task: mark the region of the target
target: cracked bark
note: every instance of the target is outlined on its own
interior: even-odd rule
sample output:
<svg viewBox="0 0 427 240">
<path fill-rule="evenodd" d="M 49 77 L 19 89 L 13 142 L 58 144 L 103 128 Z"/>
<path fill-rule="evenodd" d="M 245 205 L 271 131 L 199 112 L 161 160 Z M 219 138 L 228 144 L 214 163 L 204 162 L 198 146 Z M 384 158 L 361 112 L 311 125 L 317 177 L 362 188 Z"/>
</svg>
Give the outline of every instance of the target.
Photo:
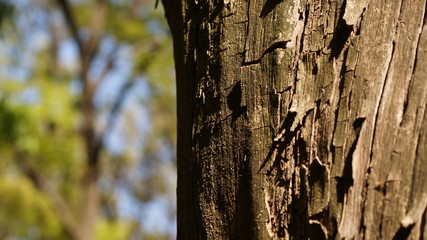
<svg viewBox="0 0 427 240">
<path fill-rule="evenodd" d="M 426 239 L 427 169 L 427 122 L 425 109 L 427 100 L 427 49 L 426 0 L 402 1 L 298 0 L 294 1 L 258 0 L 239 0 L 181 1 L 163 0 L 174 41 L 177 78 L 178 118 L 178 239 Z"/>
</svg>

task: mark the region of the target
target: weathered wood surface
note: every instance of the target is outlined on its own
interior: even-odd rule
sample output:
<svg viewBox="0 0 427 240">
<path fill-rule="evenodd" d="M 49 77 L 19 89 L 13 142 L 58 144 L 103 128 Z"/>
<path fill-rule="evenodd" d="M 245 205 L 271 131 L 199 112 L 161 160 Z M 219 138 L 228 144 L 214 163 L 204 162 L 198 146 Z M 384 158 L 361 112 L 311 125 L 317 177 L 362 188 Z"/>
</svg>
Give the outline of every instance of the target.
<svg viewBox="0 0 427 240">
<path fill-rule="evenodd" d="M 191 0 L 185 1 L 163 0 L 174 39 L 175 56 L 177 72 L 178 118 L 178 239 L 427 239 L 426 216 L 427 194 L 427 117 L 425 110 L 427 95 L 427 47 L 426 0 L 358 0 L 287 0 Z"/>
</svg>

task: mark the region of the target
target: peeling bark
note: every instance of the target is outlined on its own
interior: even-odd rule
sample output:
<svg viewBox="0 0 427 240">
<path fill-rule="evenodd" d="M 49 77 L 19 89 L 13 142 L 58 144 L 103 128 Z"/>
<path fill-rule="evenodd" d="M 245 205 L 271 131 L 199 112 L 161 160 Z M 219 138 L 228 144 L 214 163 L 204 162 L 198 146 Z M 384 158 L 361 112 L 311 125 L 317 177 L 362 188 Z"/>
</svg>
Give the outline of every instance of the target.
<svg viewBox="0 0 427 240">
<path fill-rule="evenodd" d="M 299 0 L 291 1 L 269 0 L 233 0 L 185 1 L 163 0 L 174 41 L 177 78 L 178 113 L 178 239 L 423 239 L 427 237 L 426 223 L 427 187 L 427 114 L 425 110 L 427 99 L 427 47 L 426 0 L 403 1 Z"/>
</svg>

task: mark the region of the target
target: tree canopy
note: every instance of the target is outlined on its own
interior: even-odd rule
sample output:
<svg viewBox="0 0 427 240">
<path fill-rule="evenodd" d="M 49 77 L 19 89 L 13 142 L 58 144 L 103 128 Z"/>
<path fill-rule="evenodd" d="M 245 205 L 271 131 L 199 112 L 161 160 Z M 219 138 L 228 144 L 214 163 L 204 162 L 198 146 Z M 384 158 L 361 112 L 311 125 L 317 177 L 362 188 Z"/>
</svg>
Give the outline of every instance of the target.
<svg viewBox="0 0 427 240">
<path fill-rule="evenodd" d="M 77 239 L 73 232 L 85 218 L 88 193 L 83 190 L 88 184 L 87 169 L 92 165 L 90 152 L 97 154 L 96 177 L 95 182 L 99 197 L 95 201 L 99 209 L 94 220 L 94 239 L 168 239 L 174 236 L 175 146 L 175 88 L 173 80 L 173 61 L 171 51 L 171 40 L 162 16 L 162 9 L 155 9 L 153 1 L 73 1 L 23 0 L 0 2 L 0 193 L 0 239 Z"/>
</svg>

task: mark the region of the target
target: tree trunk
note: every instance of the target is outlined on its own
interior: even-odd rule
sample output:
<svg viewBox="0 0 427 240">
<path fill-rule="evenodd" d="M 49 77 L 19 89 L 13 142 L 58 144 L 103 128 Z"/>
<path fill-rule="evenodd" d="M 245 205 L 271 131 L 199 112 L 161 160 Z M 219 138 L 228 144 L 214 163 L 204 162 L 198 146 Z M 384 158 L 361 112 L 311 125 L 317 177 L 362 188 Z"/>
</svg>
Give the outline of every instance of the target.
<svg viewBox="0 0 427 240">
<path fill-rule="evenodd" d="M 426 0 L 358 0 L 298 0 L 292 1 L 270 0 L 223 0 L 189 1 L 163 0 L 167 18 L 173 33 L 176 65 L 178 108 L 178 239 L 427 239 L 426 216 L 427 192 L 427 117 L 425 112 L 427 95 L 427 47 Z"/>
</svg>

